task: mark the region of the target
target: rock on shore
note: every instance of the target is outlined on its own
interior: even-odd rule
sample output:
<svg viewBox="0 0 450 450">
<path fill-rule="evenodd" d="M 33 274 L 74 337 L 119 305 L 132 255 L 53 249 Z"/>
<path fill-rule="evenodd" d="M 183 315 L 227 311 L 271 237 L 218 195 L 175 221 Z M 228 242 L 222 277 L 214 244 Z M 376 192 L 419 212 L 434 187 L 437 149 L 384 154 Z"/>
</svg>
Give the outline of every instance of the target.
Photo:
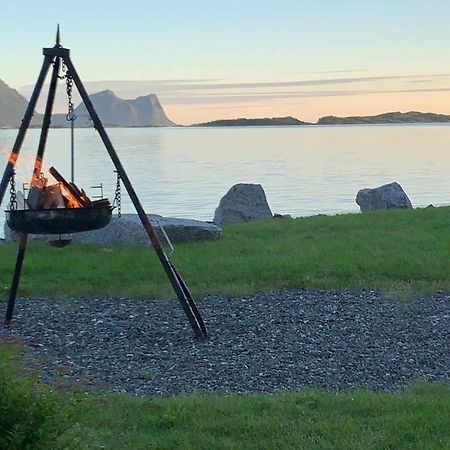
<svg viewBox="0 0 450 450">
<path fill-rule="evenodd" d="M 380 209 L 403 208 L 412 208 L 411 202 L 407 195 L 400 185 L 396 182 L 391 183 L 374 188 L 368 188 L 362 189 L 357 193 L 356 202 L 360 207 L 361 212 Z"/>
<path fill-rule="evenodd" d="M 240 183 L 231 187 L 228 192 L 224 195 L 215 211 L 213 222 L 220 225 L 223 224 L 247 222 L 262 219 L 269 219 L 273 217 L 269 206 L 266 197 L 264 190 L 260 184 L 252 184 Z"/>
</svg>

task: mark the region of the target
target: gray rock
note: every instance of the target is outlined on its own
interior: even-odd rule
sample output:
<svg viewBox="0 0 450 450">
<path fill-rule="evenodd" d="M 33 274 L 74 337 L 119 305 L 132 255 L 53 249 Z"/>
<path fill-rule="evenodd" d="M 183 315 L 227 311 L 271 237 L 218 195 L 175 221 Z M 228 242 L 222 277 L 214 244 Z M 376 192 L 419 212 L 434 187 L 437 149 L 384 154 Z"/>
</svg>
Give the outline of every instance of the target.
<svg viewBox="0 0 450 450">
<path fill-rule="evenodd" d="M 288 214 L 285 214 L 275 213 L 273 216 L 274 219 L 293 219 L 292 215 Z"/>
<path fill-rule="evenodd" d="M 121 218 L 113 216 L 111 223 L 104 228 L 97 230 L 69 235 L 73 240 L 80 243 L 109 245 L 116 244 L 139 245 L 150 245 L 149 239 L 141 223 L 137 214 L 123 214 Z M 222 234 L 221 228 L 213 224 L 197 220 L 165 217 L 158 215 L 149 215 L 150 220 L 160 241 L 165 244 L 165 239 L 160 227 L 163 227 L 173 244 L 217 238 Z M 18 240 L 18 234 L 9 229 L 5 222 L 5 241 Z M 41 239 L 46 240 L 55 239 L 55 235 L 30 235 L 31 239 Z"/>
<path fill-rule="evenodd" d="M 267 202 L 264 190 L 260 184 L 248 184 L 240 183 L 231 187 L 228 192 L 224 195 L 215 211 L 213 222 L 217 224 L 239 223 L 263 219 L 267 219 L 272 218 L 272 213 Z"/>
<path fill-rule="evenodd" d="M 412 208 L 412 204 L 407 195 L 399 184 L 395 182 L 393 182 L 379 187 L 362 189 L 357 193 L 356 202 L 360 207 L 361 212 L 366 212 L 372 210 L 398 208 Z"/>
</svg>

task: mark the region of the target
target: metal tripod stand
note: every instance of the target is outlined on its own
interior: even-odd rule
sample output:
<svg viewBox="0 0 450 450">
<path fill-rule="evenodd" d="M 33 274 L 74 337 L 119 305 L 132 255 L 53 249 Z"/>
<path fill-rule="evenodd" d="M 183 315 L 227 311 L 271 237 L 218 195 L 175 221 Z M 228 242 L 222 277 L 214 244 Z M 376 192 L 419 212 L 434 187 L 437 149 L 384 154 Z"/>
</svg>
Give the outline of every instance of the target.
<svg viewBox="0 0 450 450">
<path fill-rule="evenodd" d="M 125 187 L 164 270 L 193 329 L 197 339 L 205 339 L 207 334 L 205 325 L 186 284 L 164 251 L 147 215 L 144 210 L 128 176 L 82 83 L 70 58 L 70 50 L 60 45 L 60 34 L 58 25 L 55 47 L 43 49 L 44 61 L 19 130 L 0 184 L 0 206 L 3 200 L 9 181 L 13 175 L 15 166 L 27 131 L 33 116 L 36 105 L 49 69 L 53 66 L 51 79 L 34 168 L 33 176 L 40 172 L 51 121 L 51 116 L 53 108 L 60 66 L 62 62 L 67 68 L 67 72 L 73 80 L 86 107 L 109 155 Z M 28 235 L 21 233 L 15 269 L 10 292 L 5 320 L 5 324 L 9 325 L 11 321 L 26 248 Z"/>
</svg>

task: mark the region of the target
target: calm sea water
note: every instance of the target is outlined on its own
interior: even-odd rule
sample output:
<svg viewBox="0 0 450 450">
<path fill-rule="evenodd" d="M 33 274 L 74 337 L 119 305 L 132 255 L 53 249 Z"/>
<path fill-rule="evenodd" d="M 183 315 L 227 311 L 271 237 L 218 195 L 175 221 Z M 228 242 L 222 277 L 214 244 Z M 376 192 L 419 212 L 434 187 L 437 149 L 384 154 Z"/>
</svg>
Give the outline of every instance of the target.
<svg viewBox="0 0 450 450">
<path fill-rule="evenodd" d="M 236 182 L 262 183 L 273 212 L 302 216 L 322 213 L 327 214 L 359 211 L 354 199 L 358 189 L 398 181 L 410 197 L 414 206 L 425 206 L 430 203 L 437 205 L 450 203 L 450 125 L 444 124 L 422 125 L 265 127 L 111 129 L 107 130 L 147 212 L 165 215 L 210 220 L 222 195 Z M 114 194 L 115 180 L 114 169 L 95 129 L 78 129 L 76 133 L 76 151 L 75 182 L 90 194 L 95 194 L 90 186 L 103 182 L 105 192 L 111 200 Z M 55 166 L 66 178 L 70 178 L 70 132 L 64 128 L 50 131 L 44 167 Z M 29 129 L 18 164 L 18 180 L 28 182 L 40 131 Z M 3 173 L 7 152 L 12 146 L 18 130 L 0 130 L 0 172 Z M 126 213 L 133 211 L 130 200 L 123 195 L 123 209 Z M 3 230 L 3 213 L 0 217 L 0 230 Z"/>
</svg>

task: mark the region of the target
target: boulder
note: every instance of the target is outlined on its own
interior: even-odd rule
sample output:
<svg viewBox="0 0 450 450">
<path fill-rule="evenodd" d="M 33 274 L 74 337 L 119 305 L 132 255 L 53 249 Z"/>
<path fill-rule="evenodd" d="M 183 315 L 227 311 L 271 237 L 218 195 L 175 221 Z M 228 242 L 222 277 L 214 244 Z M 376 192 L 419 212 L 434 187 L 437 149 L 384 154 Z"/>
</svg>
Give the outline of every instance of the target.
<svg viewBox="0 0 450 450">
<path fill-rule="evenodd" d="M 293 219 L 292 215 L 288 214 L 286 214 L 274 213 L 273 216 L 274 219 Z"/>
<path fill-rule="evenodd" d="M 262 219 L 268 219 L 273 217 L 266 198 L 264 190 L 260 184 L 248 184 L 240 183 L 231 187 L 228 192 L 224 195 L 215 211 L 213 222 L 220 225 L 221 224 L 247 222 Z"/>
<path fill-rule="evenodd" d="M 360 207 L 361 212 L 365 212 L 373 210 L 397 208 L 412 208 L 411 202 L 407 195 L 399 184 L 395 182 L 393 182 L 379 187 L 362 189 L 357 193 L 356 202 Z"/>
<path fill-rule="evenodd" d="M 149 239 L 141 223 L 137 214 L 122 214 L 121 218 L 114 216 L 109 224 L 102 229 L 70 235 L 73 241 L 82 243 L 106 245 L 118 244 L 137 245 L 150 245 Z M 150 220 L 154 228 L 157 235 L 164 245 L 165 239 L 161 227 L 165 230 L 171 242 L 175 244 L 208 239 L 217 239 L 222 233 L 221 228 L 211 223 L 197 220 L 165 217 L 158 215 L 149 215 Z M 5 241 L 18 240 L 18 235 L 11 230 L 5 222 Z M 42 239 L 46 240 L 55 239 L 55 235 L 31 235 L 31 239 Z"/>
</svg>

